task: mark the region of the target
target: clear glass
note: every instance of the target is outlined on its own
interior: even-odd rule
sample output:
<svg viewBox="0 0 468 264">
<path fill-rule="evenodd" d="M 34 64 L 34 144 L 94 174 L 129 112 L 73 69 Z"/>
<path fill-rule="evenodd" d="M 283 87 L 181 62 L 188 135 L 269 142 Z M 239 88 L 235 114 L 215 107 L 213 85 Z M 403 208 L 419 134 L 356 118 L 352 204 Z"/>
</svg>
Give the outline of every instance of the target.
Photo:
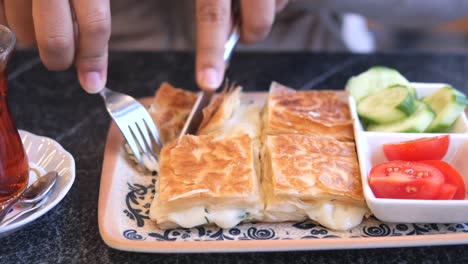
<svg viewBox="0 0 468 264">
<path fill-rule="evenodd" d="M 7 64 L 14 48 L 16 40 L 14 33 L 5 26 L 0 25 L 0 206 L 10 199 L 13 199 L 22 193 L 28 184 L 28 161 L 17 129 L 11 116 L 8 105 L 7 96 Z"/>
</svg>

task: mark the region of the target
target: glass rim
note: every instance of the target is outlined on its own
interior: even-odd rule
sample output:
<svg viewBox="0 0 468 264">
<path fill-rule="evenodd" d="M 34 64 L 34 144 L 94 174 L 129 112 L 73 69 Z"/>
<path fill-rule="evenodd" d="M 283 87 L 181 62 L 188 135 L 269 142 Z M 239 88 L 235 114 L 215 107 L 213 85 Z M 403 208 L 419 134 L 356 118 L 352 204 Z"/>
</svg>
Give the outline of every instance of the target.
<svg viewBox="0 0 468 264">
<path fill-rule="evenodd" d="M 16 36 L 14 32 L 8 27 L 2 24 L 0 24 L 0 32 L 4 32 L 10 36 L 11 37 L 11 41 L 6 45 L 4 50 L 0 52 L 0 56 L 4 54 L 9 54 L 13 49 L 16 43 Z"/>
</svg>

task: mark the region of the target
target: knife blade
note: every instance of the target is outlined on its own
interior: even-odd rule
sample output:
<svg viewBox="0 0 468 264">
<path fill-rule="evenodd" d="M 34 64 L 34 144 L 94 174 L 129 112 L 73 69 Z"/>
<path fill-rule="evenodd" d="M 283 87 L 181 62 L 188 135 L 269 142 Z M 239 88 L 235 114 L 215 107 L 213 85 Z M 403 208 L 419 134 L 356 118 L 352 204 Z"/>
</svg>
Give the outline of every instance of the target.
<svg viewBox="0 0 468 264">
<path fill-rule="evenodd" d="M 178 141 L 185 135 L 190 134 L 195 135 L 203 119 L 203 109 L 210 104 L 214 91 L 210 92 L 202 91 L 198 97 L 189 115 L 179 136 Z"/>
</svg>

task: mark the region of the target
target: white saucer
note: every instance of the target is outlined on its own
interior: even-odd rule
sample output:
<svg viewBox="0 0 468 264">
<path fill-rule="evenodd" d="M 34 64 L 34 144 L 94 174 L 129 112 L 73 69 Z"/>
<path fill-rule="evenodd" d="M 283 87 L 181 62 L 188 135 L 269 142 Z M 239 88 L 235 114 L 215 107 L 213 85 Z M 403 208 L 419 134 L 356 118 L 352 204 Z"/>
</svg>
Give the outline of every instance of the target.
<svg viewBox="0 0 468 264">
<path fill-rule="evenodd" d="M 75 162 L 73 156 L 68 152 L 58 143 L 56 141 L 49 138 L 36 135 L 29 132 L 20 130 L 20 134 L 24 148 L 27 154 L 29 163 L 41 171 L 49 171 L 54 170 L 58 172 L 59 176 L 55 185 L 52 190 L 48 200 L 39 209 L 34 212 L 11 224 L 4 227 L 0 227 L 0 237 L 5 236 L 15 231 L 38 218 L 47 212 L 59 203 L 69 191 L 75 179 Z M 30 177 L 30 185 L 35 179 L 35 177 Z"/>
</svg>

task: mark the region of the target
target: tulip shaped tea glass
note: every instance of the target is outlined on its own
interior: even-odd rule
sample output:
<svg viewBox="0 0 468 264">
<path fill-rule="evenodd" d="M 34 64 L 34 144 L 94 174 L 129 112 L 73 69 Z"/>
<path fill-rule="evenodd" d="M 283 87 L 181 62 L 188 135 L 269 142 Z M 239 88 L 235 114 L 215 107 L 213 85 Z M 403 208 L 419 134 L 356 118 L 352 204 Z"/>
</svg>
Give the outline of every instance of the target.
<svg viewBox="0 0 468 264">
<path fill-rule="evenodd" d="M 0 207 L 4 206 L 10 199 L 14 199 L 20 195 L 25 189 L 28 184 L 28 179 L 29 171 L 27 157 L 23 148 L 22 142 L 9 110 L 7 99 L 7 76 L 6 72 L 7 64 L 16 42 L 15 35 L 11 30 L 4 26 L 0 25 Z"/>
</svg>

